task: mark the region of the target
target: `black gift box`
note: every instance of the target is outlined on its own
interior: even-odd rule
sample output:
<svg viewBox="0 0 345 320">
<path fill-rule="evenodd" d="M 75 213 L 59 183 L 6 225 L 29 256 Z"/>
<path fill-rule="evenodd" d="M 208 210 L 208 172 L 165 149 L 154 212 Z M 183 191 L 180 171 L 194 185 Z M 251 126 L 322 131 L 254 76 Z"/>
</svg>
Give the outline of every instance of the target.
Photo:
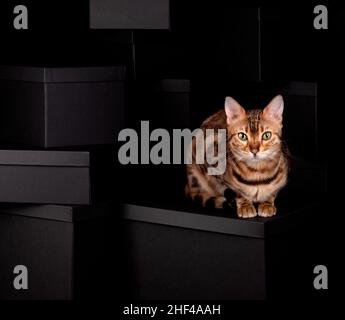
<svg viewBox="0 0 345 320">
<path fill-rule="evenodd" d="M 48 204 L 90 204 L 102 200 L 111 198 L 114 168 L 113 165 L 116 159 L 112 149 L 107 147 L 98 147 L 89 149 L 71 151 L 65 150 L 0 150 L 0 202 L 6 202 Z"/>
<path fill-rule="evenodd" d="M 0 140 L 5 143 L 12 143 L 38 147 L 60 147 L 76 145 L 109 144 L 113 142 L 119 130 L 123 128 L 124 98 L 124 87 L 125 67 L 54 68 L 26 67 L 1 66 L 0 74 Z"/>
<path fill-rule="evenodd" d="M 272 218 L 238 219 L 233 210 L 207 209 L 184 205 L 163 205 L 139 203 L 125 203 L 122 210 L 124 219 L 124 251 L 127 256 L 127 263 L 124 268 L 127 275 L 122 284 L 127 290 L 128 297 L 139 299 L 217 299 L 221 300 L 242 299 L 262 299 L 287 297 L 293 293 L 295 297 L 301 297 L 312 289 L 313 247 L 317 242 L 314 235 L 309 231 L 313 230 L 317 205 L 312 203 L 293 206 L 278 204 L 278 215 Z"/>
<path fill-rule="evenodd" d="M 0 299 L 38 299 L 42 300 L 55 299 L 102 298 L 105 294 L 104 288 L 109 284 L 101 277 L 107 265 L 106 245 L 107 239 L 106 233 L 111 205 L 105 203 L 94 206 L 67 206 L 45 205 L 0 205 Z M 14 273 L 14 268 L 18 265 L 25 266 L 27 270 L 28 289 L 18 289 L 14 288 L 14 278 L 19 275 Z"/>
<path fill-rule="evenodd" d="M 170 0 L 130 0 L 132 1 L 124 0 L 90 0 L 90 27 L 98 29 L 168 29 L 170 26 Z"/>
<path fill-rule="evenodd" d="M 150 127 L 155 128 L 163 128 L 167 129 L 182 128 L 188 128 L 190 124 L 190 104 L 191 100 L 190 79 L 162 79 L 160 80 L 138 80 L 133 83 L 130 101 L 131 109 L 131 114 L 128 118 L 128 126 L 135 126 L 140 125 L 140 121 L 145 120 L 150 121 Z"/>
<path fill-rule="evenodd" d="M 122 288 L 127 297 L 132 299 L 264 299 L 311 296 L 315 291 L 313 285 L 313 268 L 324 261 L 324 254 L 320 249 L 324 240 L 323 235 L 325 220 L 323 214 L 327 212 L 322 203 L 325 198 L 325 186 L 326 169 L 321 163 L 310 163 L 294 158 L 288 184 L 278 194 L 276 201 L 277 215 L 271 218 L 239 219 L 233 206 L 225 209 L 204 208 L 187 200 L 183 194 L 186 181 L 185 166 L 150 166 L 137 168 L 127 182 L 126 191 L 130 188 L 135 177 L 135 195 L 127 193 L 121 197 L 123 203 L 121 213 L 123 224 L 119 226 L 121 236 L 123 277 Z M 152 185 L 160 186 L 153 191 L 147 187 L 147 180 Z"/>
</svg>

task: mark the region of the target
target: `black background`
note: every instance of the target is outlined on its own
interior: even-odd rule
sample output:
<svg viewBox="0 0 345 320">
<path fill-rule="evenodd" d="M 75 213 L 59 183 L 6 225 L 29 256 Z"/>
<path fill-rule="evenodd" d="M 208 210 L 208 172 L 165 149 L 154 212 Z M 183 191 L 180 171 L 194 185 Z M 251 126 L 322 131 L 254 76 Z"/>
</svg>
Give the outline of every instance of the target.
<svg viewBox="0 0 345 320">
<path fill-rule="evenodd" d="M 129 83 L 148 79 L 175 78 L 190 79 L 195 82 L 195 101 L 205 101 L 214 103 L 212 107 L 204 103 L 193 107 L 200 120 L 212 110 L 221 106 L 223 96 L 230 84 L 236 84 L 242 90 L 256 84 L 263 86 L 282 85 L 290 81 L 306 81 L 317 82 L 319 90 L 318 113 L 318 150 L 306 156 L 314 161 L 321 161 L 328 166 L 330 177 L 333 169 L 338 170 L 338 166 L 343 166 L 340 154 L 343 150 L 343 137 L 338 122 L 342 117 L 343 100 L 339 94 L 343 92 L 345 59 L 345 49 L 342 39 L 344 35 L 344 10 L 329 4 L 329 30 L 314 30 L 313 25 L 313 5 L 284 4 L 277 8 L 261 7 L 262 18 L 261 41 L 262 48 L 260 64 L 257 64 L 258 51 L 254 44 L 257 40 L 256 26 L 251 24 L 251 16 L 257 13 L 255 5 L 249 9 L 237 9 L 235 17 L 230 15 L 231 4 L 214 3 L 184 3 L 187 1 L 171 1 L 171 30 L 89 30 L 89 2 L 31 1 L 20 1 L 29 7 L 29 30 L 14 30 L 12 26 L 14 4 L 0 3 L 0 64 L 51 66 L 74 66 L 127 65 Z M 336 287 L 343 279 L 337 272 L 343 250 L 338 237 L 338 228 L 342 217 L 335 185 L 329 182 L 327 186 L 330 199 L 325 205 L 322 235 L 322 242 L 317 243 L 320 248 L 320 264 L 328 265 L 330 276 L 330 289 L 326 292 L 316 292 L 312 297 L 322 299 L 336 297 Z M 265 104 L 248 96 L 244 104 L 248 103 L 252 106 Z M 242 53 L 234 51 L 230 38 L 236 41 L 236 47 L 243 47 Z M 117 300 L 116 294 L 116 288 L 108 291 L 110 299 Z M 236 38 L 234 25 L 245 32 Z M 302 139 L 305 132 L 300 132 L 302 144 L 309 143 Z M 127 124 L 133 124 L 132 118 L 127 117 Z M 240 310 L 247 307 L 241 304 L 236 304 Z M 226 311 L 231 316 L 230 308 Z"/>
</svg>

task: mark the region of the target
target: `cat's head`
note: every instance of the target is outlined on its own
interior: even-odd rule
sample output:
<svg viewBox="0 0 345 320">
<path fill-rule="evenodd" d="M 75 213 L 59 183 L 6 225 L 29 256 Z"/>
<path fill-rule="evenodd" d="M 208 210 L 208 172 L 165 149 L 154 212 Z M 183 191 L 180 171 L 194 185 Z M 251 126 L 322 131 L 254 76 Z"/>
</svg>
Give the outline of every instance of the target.
<svg viewBox="0 0 345 320">
<path fill-rule="evenodd" d="M 237 101 L 228 96 L 225 101 L 225 111 L 227 119 L 227 124 L 229 139 L 229 146 L 232 153 L 238 160 L 255 163 L 264 160 L 274 159 L 281 149 L 281 139 L 284 102 L 282 96 L 278 95 L 272 99 L 270 103 L 262 110 L 250 110 L 246 111 Z"/>
</svg>

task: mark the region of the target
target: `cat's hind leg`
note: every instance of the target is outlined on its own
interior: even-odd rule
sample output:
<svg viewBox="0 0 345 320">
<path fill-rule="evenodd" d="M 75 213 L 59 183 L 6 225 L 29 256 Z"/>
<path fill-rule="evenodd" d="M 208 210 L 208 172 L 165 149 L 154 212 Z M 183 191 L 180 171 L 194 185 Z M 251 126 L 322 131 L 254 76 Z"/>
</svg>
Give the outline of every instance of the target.
<svg viewBox="0 0 345 320">
<path fill-rule="evenodd" d="M 224 208 L 229 206 L 229 205 L 226 198 L 223 196 L 217 195 L 219 196 L 213 196 L 207 199 L 205 206 L 209 207 L 220 208 Z"/>
<path fill-rule="evenodd" d="M 187 167 L 187 177 L 188 181 L 185 190 L 185 195 L 194 201 L 199 203 L 203 206 L 219 208 L 223 208 L 227 204 L 227 200 L 224 196 L 224 192 L 217 192 L 217 188 L 214 187 L 211 180 L 204 177 L 199 171 L 192 167 Z"/>
<path fill-rule="evenodd" d="M 216 195 L 215 193 L 210 190 L 206 190 L 202 189 L 202 187 L 195 182 L 197 181 L 193 181 L 193 183 L 188 183 L 185 188 L 185 193 L 186 197 L 191 199 L 193 201 L 200 204 L 205 207 L 205 206 L 209 207 L 222 208 L 227 201 L 225 197 L 220 195 Z"/>
<path fill-rule="evenodd" d="M 217 196 L 206 191 L 194 190 L 196 191 L 188 192 L 187 196 L 195 202 L 200 204 L 204 207 L 208 207 L 223 208 L 227 203 L 227 199 L 223 196 Z"/>
</svg>

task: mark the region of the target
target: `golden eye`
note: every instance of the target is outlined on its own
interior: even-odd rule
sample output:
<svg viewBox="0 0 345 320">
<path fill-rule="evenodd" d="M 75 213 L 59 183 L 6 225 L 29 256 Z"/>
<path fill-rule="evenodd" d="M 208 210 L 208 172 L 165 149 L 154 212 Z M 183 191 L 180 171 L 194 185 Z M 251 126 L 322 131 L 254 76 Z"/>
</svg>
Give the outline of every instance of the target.
<svg viewBox="0 0 345 320">
<path fill-rule="evenodd" d="M 243 132 L 239 132 L 238 135 L 239 139 L 243 141 L 247 141 L 248 140 L 248 136 L 244 133 Z"/>
<path fill-rule="evenodd" d="M 272 134 L 270 131 L 267 131 L 262 134 L 262 139 L 265 140 L 269 140 L 271 138 Z"/>
</svg>

